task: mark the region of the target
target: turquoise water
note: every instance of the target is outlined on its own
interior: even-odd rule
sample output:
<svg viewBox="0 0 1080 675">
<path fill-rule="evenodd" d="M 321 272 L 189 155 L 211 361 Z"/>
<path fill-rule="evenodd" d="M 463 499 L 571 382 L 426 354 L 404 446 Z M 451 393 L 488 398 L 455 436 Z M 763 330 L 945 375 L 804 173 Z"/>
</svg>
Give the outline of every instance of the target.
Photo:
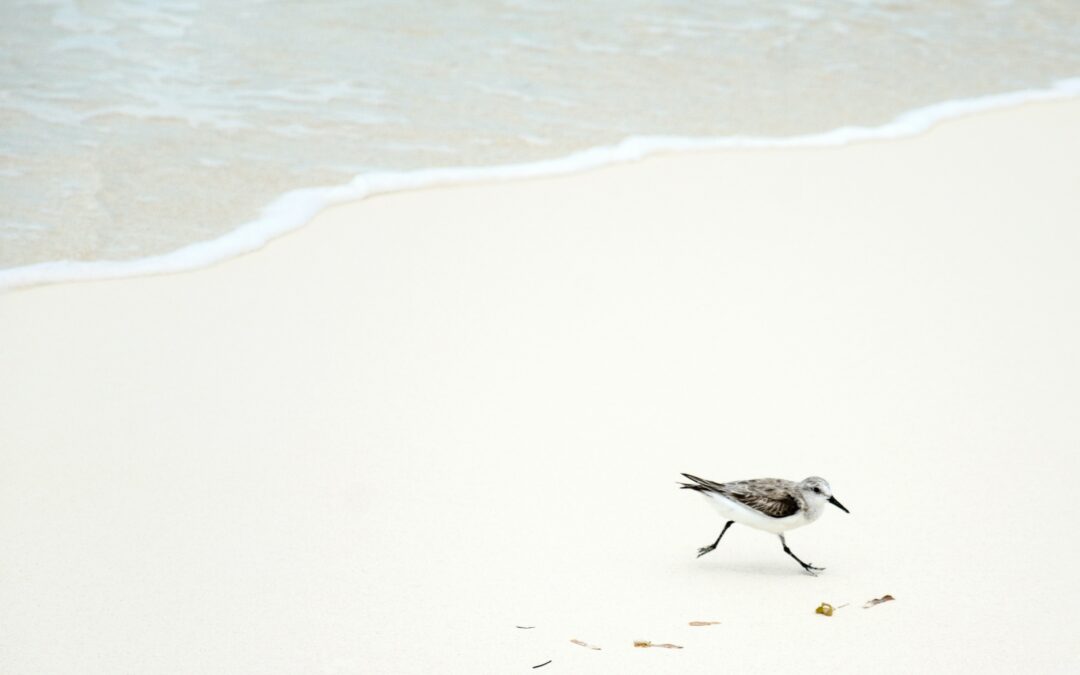
<svg viewBox="0 0 1080 675">
<path fill-rule="evenodd" d="M 97 2 L 8 0 L 0 9 L 0 269 L 56 261 L 132 260 L 167 253 L 196 242 L 211 241 L 259 218 L 263 208 L 291 189 L 348 183 L 357 173 L 437 167 L 490 166 L 555 158 L 640 135 L 785 138 L 851 126 L 881 126 L 908 110 L 1003 92 L 1038 89 L 1080 74 L 1080 7 L 1072 0 L 939 2 L 831 1 L 824 2 L 627 0 L 584 3 L 479 0 L 459 3 L 407 2 Z"/>
</svg>

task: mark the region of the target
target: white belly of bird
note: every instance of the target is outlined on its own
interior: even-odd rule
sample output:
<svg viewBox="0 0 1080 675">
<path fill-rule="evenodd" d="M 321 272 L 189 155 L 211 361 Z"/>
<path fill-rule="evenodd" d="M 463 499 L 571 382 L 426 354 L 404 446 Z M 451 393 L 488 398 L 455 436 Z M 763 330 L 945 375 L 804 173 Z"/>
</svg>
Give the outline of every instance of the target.
<svg viewBox="0 0 1080 675">
<path fill-rule="evenodd" d="M 716 493 L 708 492 L 702 493 L 720 514 L 726 519 L 763 531 L 779 534 L 813 522 L 801 511 L 793 515 L 781 518 L 774 518 Z"/>
</svg>

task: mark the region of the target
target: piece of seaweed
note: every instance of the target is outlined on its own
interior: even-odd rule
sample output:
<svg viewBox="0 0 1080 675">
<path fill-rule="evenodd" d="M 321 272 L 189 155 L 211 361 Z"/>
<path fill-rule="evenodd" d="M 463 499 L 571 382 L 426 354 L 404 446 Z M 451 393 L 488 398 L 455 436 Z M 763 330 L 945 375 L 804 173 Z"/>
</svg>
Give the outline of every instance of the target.
<svg viewBox="0 0 1080 675">
<path fill-rule="evenodd" d="M 822 602 L 815 610 L 815 614 L 821 614 L 827 616 L 832 616 L 834 611 L 834 607 L 827 603 Z"/>
</svg>

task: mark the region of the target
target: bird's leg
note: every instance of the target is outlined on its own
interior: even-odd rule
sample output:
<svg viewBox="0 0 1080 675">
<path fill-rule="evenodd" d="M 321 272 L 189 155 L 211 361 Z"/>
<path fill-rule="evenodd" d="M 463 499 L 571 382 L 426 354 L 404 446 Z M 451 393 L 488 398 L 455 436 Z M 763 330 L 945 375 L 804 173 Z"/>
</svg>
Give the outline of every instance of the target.
<svg viewBox="0 0 1080 675">
<path fill-rule="evenodd" d="M 823 568 L 814 566 L 804 562 L 800 559 L 791 551 L 787 545 L 783 534 L 780 534 L 779 537 L 783 546 L 783 550 L 800 564 L 806 572 L 816 577 L 816 572 L 825 570 Z"/>
<path fill-rule="evenodd" d="M 727 530 L 735 521 L 728 521 L 714 543 L 709 546 L 698 549 L 698 558 L 714 550 L 717 546 Z"/>
</svg>

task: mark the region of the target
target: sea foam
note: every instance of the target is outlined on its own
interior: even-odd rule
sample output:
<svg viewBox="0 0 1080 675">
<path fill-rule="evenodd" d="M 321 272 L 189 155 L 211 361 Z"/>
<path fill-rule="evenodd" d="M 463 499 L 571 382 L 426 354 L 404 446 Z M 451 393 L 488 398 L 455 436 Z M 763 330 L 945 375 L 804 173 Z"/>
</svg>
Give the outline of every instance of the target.
<svg viewBox="0 0 1080 675">
<path fill-rule="evenodd" d="M 441 186 L 559 176 L 587 171 L 610 165 L 635 161 L 662 152 L 732 149 L 830 147 L 860 142 L 901 138 L 920 134 L 940 122 L 970 114 L 1033 102 L 1056 100 L 1080 96 L 1080 77 L 1058 81 L 1047 89 L 1018 91 L 968 99 L 947 101 L 903 113 L 887 124 L 875 127 L 847 126 L 825 132 L 781 138 L 738 136 L 705 138 L 662 136 L 631 136 L 614 145 L 592 148 L 559 158 L 526 163 L 481 167 L 434 168 L 410 171 L 363 173 L 344 185 L 295 190 L 283 194 L 263 209 L 259 217 L 218 238 L 188 245 L 168 253 L 126 261 L 54 261 L 0 270 L 0 290 L 61 282 L 113 279 L 188 271 L 204 268 L 259 249 L 275 238 L 302 227 L 328 206 L 361 200 L 376 195 Z"/>
</svg>

